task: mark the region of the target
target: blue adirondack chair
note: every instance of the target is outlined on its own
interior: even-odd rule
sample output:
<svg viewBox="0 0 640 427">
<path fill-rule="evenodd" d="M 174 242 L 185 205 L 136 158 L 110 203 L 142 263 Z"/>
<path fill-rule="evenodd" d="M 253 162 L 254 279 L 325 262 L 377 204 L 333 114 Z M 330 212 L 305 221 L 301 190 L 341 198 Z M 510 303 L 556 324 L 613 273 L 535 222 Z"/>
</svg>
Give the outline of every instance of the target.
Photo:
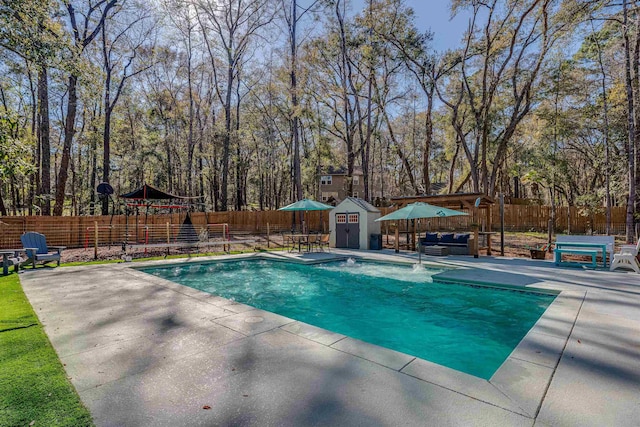
<svg viewBox="0 0 640 427">
<path fill-rule="evenodd" d="M 46 242 L 46 239 L 44 235 L 36 232 L 26 232 L 21 237 L 21 241 L 28 257 L 28 259 L 25 264 L 32 263 L 34 269 L 37 262 L 47 263 L 53 261 L 57 261 L 57 265 L 60 266 L 61 251 L 66 248 L 62 246 L 52 246 L 51 249 L 53 249 L 57 252 L 50 252 Z"/>
</svg>

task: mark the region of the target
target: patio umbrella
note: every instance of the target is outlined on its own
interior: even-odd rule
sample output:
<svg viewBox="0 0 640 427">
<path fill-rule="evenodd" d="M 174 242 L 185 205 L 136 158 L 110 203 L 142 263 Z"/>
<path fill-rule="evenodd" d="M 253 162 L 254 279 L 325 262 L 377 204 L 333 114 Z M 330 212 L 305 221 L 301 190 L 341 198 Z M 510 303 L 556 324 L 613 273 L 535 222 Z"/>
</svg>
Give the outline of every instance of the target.
<svg viewBox="0 0 640 427">
<path fill-rule="evenodd" d="M 334 208 L 333 206 L 329 205 L 323 203 L 308 199 L 303 199 L 298 201 L 284 207 L 277 209 L 283 211 L 317 211 L 330 210 Z"/>
<path fill-rule="evenodd" d="M 419 224 L 420 218 L 425 218 L 448 217 L 453 216 L 468 215 L 467 213 L 441 207 L 422 202 L 415 202 L 408 205 L 389 214 L 375 220 L 375 221 L 396 220 L 402 220 L 417 219 Z M 421 249 L 418 241 L 419 263 L 421 263 Z"/>
</svg>

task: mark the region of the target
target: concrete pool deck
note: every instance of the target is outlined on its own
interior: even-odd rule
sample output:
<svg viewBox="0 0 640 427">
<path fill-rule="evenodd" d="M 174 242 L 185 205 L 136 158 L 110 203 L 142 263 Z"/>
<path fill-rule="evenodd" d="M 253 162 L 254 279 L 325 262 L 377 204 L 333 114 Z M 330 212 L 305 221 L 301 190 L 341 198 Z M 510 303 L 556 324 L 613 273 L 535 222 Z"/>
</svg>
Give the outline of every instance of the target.
<svg viewBox="0 0 640 427">
<path fill-rule="evenodd" d="M 558 298 L 489 381 L 234 302 L 170 282 L 129 268 L 154 265 L 199 263 L 210 258 L 29 270 L 20 275 L 22 285 L 71 379 L 98 426 L 289 425 L 534 425 L 538 426 L 637 425 L 640 418 L 640 274 L 556 267 L 551 262 L 485 257 L 426 257 L 422 260 L 460 268 L 440 274 L 446 280 L 496 283 L 560 291 Z M 290 255 L 277 253 L 269 256 L 313 260 L 322 257 L 352 255 L 382 260 L 415 262 L 415 255 L 381 251 L 333 252 L 329 254 Z"/>
</svg>

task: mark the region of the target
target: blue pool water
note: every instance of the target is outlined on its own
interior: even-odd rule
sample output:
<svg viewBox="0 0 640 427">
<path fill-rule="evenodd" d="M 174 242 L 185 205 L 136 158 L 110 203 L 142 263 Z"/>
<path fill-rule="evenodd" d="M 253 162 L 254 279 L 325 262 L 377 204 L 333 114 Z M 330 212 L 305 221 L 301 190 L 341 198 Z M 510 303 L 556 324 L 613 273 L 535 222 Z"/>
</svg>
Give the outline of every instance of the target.
<svg viewBox="0 0 640 427">
<path fill-rule="evenodd" d="M 263 260 L 241 260 L 237 261 L 141 269 L 148 273 L 182 284 L 342 334 L 408 354 L 486 379 L 490 378 L 556 297 L 552 295 L 486 287 L 434 282 L 430 276 L 441 271 L 429 269 L 416 270 L 409 266 L 364 262 L 333 262 L 309 265 Z"/>
</svg>

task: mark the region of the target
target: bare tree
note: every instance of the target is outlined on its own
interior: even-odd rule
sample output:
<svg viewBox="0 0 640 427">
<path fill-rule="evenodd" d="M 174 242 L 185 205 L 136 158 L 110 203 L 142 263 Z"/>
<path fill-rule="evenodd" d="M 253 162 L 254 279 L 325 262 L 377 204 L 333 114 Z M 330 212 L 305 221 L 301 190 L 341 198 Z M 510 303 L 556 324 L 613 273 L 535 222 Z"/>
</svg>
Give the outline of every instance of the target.
<svg viewBox="0 0 640 427">
<path fill-rule="evenodd" d="M 102 25 L 101 32 L 103 67 L 105 73 L 104 90 L 103 166 L 103 182 L 110 183 L 111 124 L 113 112 L 127 81 L 131 78 L 149 69 L 153 64 L 148 44 L 151 39 L 154 23 L 149 11 L 141 9 L 136 5 L 131 8 L 121 7 L 114 9 L 114 13 L 110 15 L 108 20 Z M 104 197 L 102 205 L 102 215 L 108 215 L 108 199 Z M 139 57 L 144 50 L 147 54 L 146 60 L 140 62 Z"/>
<path fill-rule="evenodd" d="M 346 22 L 346 0 L 336 0 L 334 10 L 338 27 L 339 41 L 339 63 L 340 83 L 342 94 L 342 113 L 345 129 L 344 133 L 347 152 L 347 193 L 349 196 L 353 195 L 353 182 L 352 178 L 355 167 L 356 152 L 355 141 L 355 136 L 360 115 L 358 114 L 359 108 L 359 100 L 358 93 L 355 91 L 354 74 L 348 46 L 348 36 Z"/>
<path fill-rule="evenodd" d="M 37 73 L 37 89 L 32 86 L 31 90 L 33 107 L 32 118 L 32 134 L 35 130 L 38 143 L 35 154 L 35 161 L 39 174 L 36 174 L 35 185 L 36 194 L 43 196 L 41 203 L 43 215 L 50 215 L 51 170 L 50 159 L 51 144 L 50 139 L 49 95 L 49 70 L 62 49 L 68 47 L 60 33 L 52 16 L 54 15 L 56 4 L 51 1 L 21 0 L 8 0 L 3 2 L 0 8 L 0 47 L 13 53 L 24 59 L 31 86 L 32 82 L 30 64 L 36 65 Z M 6 110 L 6 99 L 3 95 L 4 106 Z"/>
<path fill-rule="evenodd" d="M 170 11 L 169 18 L 176 29 L 177 29 L 180 36 L 178 42 L 183 44 L 186 60 L 188 111 L 187 154 L 187 191 L 189 196 L 194 196 L 193 183 L 193 166 L 196 143 L 194 136 L 195 106 L 194 101 L 194 86 L 193 82 L 194 64 L 194 56 L 197 42 L 195 33 L 198 26 L 195 7 L 193 3 L 181 0 L 165 1 L 165 10 Z"/>
<path fill-rule="evenodd" d="M 430 158 L 433 141 L 433 114 L 437 83 L 441 76 L 449 71 L 443 66 L 437 67 L 437 59 L 430 46 L 433 36 L 430 31 L 421 32 L 412 24 L 410 11 L 404 7 L 401 0 L 393 0 L 394 9 L 385 15 L 386 25 L 378 29 L 377 36 L 389 43 L 398 54 L 408 69 L 415 77 L 426 99 L 427 104 L 424 116 L 424 137 L 422 165 L 422 176 L 424 192 L 429 195 L 431 189 L 430 172 Z M 377 10 L 376 17 L 377 22 L 383 21 L 380 17 L 381 13 Z"/>
<path fill-rule="evenodd" d="M 631 51 L 629 36 L 628 1 L 623 0 L 623 12 L 622 33 L 624 46 L 625 68 L 625 83 L 627 102 L 627 122 L 628 142 L 627 147 L 628 169 L 628 193 L 626 217 L 626 239 L 628 243 L 633 242 L 634 232 L 634 208 L 636 196 L 635 167 L 636 130 L 635 115 L 634 94 L 633 87 Z"/>
<path fill-rule="evenodd" d="M 459 58 L 464 100 L 473 120 L 473 144 L 480 154 L 477 160 L 478 173 L 472 172 L 473 187 L 477 191 L 494 194 L 498 175 L 504 163 L 509 144 L 519 124 L 530 111 L 532 105 L 535 83 L 550 48 L 593 8 L 592 2 L 541 0 L 515 1 L 509 0 L 492 0 L 488 2 L 457 2 L 471 5 L 472 13 L 464 47 Z M 508 96 L 511 107 L 499 113 L 495 107 Z M 485 15 L 484 24 L 480 24 L 481 17 Z"/>
<path fill-rule="evenodd" d="M 79 63 L 82 54 L 99 34 L 109 12 L 116 4 L 118 0 L 86 0 L 83 11 L 78 13 L 74 2 L 67 0 L 65 6 L 69 19 L 72 39 L 74 44 L 69 65 L 71 69 L 67 86 L 68 96 L 64 132 L 64 142 L 56 186 L 54 215 L 62 215 L 64 203 L 69 164 L 73 139 L 76 131 L 75 127 L 78 101 L 77 86 L 80 75 Z"/>
<path fill-rule="evenodd" d="M 609 105 L 607 87 L 607 75 L 604 63 L 601 43 L 599 35 L 595 33 L 595 29 L 593 25 L 593 20 L 591 20 L 591 27 L 594 34 L 593 39 L 597 52 L 597 60 L 601 77 L 601 86 L 603 105 L 603 129 L 605 156 L 605 188 L 606 210 L 606 235 L 611 234 L 611 186 L 610 181 L 611 177 L 610 158 L 610 147 Z"/>
<path fill-rule="evenodd" d="M 307 7 L 302 9 L 302 13 L 298 14 L 298 0 L 281 0 L 284 19 L 287 25 L 290 56 L 289 72 L 290 78 L 291 118 L 291 136 L 293 148 L 293 191 L 297 200 L 303 199 L 303 194 L 300 155 L 300 113 L 298 87 L 298 24 L 302 17 L 320 1 L 316 0 Z"/>
<path fill-rule="evenodd" d="M 217 89 L 224 107 L 225 123 L 225 131 L 223 139 L 221 201 L 221 210 L 225 211 L 228 207 L 228 194 L 231 145 L 233 129 L 232 123 L 234 92 L 242 63 L 252 40 L 258 36 L 259 31 L 273 20 L 274 12 L 271 7 L 271 0 L 256 0 L 252 1 L 234 0 L 199 0 L 197 4 L 198 18 L 203 34 L 204 41 L 213 63 L 215 57 L 219 54 L 226 59 L 226 75 L 221 82 L 215 73 L 216 85 L 224 84 L 224 91 Z M 212 40 L 212 36 L 216 38 L 217 43 Z"/>
</svg>

